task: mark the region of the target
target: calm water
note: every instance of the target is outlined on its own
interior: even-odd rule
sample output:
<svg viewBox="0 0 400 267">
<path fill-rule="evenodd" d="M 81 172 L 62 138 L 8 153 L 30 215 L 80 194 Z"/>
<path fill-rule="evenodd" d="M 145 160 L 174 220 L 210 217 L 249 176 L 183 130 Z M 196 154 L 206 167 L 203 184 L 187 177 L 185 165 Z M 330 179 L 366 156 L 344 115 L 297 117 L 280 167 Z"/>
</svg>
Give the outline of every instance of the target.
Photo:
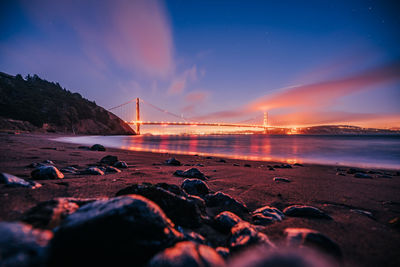
<svg viewBox="0 0 400 267">
<path fill-rule="evenodd" d="M 278 136 L 256 135 L 211 135 L 203 136 L 193 135 L 191 136 L 95 136 L 63 137 L 55 140 L 85 145 L 92 145 L 97 143 L 110 147 L 141 151 L 164 152 L 188 154 L 210 155 L 233 158 L 256 160 L 270 160 L 285 161 L 291 163 L 296 162 L 347 165 L 376 168 L 391 168 L 400 169 L 400 136 L 308 136 L 292 135 Z"/>
</svg>

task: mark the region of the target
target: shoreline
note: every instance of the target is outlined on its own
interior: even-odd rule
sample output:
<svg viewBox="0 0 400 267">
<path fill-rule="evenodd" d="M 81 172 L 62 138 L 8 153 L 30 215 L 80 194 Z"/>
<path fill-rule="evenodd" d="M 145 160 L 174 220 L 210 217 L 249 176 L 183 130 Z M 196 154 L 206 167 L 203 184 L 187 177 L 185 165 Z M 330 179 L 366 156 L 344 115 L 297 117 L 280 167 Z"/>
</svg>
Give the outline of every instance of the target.
<svg viewBox="0 0 400 267">
<path fill-rule="evenodd" d="M 295 204 L 311 205 L 320 208 L 332 217 L 333 221 L 316 220 L 305 218 L 286 218 L 282 221 L 269 225 L 262 230 L 273 242 L 282 243 L 282 233 L 286 227 L 304 227 L 314 229 L 323 233 L 339 244 L 343 252 L 345 266 L 375 266 L 379 264 L 386 266 L 395 266 L 400 264 L 400 257 L 396 251 L 400 244 L 400 232 L 388 222 L 400 215 L 400 177 L 395 175 L 390 178 L 379 178 L 375 174 L 372 179 L 359 179 L 343 171 L 346 176 L 336 175 L 338 167 L 343 169 L 350 168 L 344 166 L 316 164 L 305 164 L 288 168 L 276 168 L 272 171 L 266 166 L 283 163 L 274 161 L 270 162 L 234 159 L 216 157 L 188 155 L 107 148 L 105 152 L 83 150 L 76 144 L 60 142 L 48 139 L 67 135 L 49 134 L 0 134 L 0 171 L 12 174 L 28 180 L 32 169 L 25 167 L 32 163 L 51 159 L 59 169 L 73 165 L 83 168 L 96 163 L 105 155 L 115 155 L 121 160 L 126 161 L 130 167 L 119 173 L 101 176 L 65 174 L 65 178 L 61 180 L 41 180 L 42 187 L 37 189 L 9 188 L 0 184 L 0 220 L 11 221 L 19 219 L 24 212 L 41 202 L 60 197 L 112 197 L 120 190 L 132 184 L 145 182 L 156 183 L 163 182 L 180 185 L 185 178 L 172 175 L 177 170 L 183 170 L 193 167 L 197 168 L 209 177 L 206 181 L 212 191 L 221 191 L 245 203 L 251 211 L 267 204 L 282 208 Z M 169 157 L 175 157 L 187 166 L 167 166 L 163 164 Z M 273 181 L 273 177 L 284 177 L 290 179 L 291 183 L 278 183 Z M 351 211 L 356 209 L 371 212 L 373 218 Z"/>
</svg>

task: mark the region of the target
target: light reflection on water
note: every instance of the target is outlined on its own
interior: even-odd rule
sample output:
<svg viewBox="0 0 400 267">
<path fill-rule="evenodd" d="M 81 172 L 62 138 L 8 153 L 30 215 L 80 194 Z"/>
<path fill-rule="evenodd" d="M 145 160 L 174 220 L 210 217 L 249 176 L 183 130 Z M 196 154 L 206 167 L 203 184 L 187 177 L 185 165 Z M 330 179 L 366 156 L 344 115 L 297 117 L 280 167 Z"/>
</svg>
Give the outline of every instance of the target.
<svg viewBox="0 0 400 267">
<path fill-rule="evenodd" d="M 162 136 L 85 136 L 56 138 L 56 140 L 86 145 L 99 143 L 107 147 L 119 148 L 140 151 L 147 151 L 163 153 L 210 155 L 240 159 L 257 160 L 273 160 L 291 163 L 295 162 L 358 166 L 363 167 L 388 168 L 400 169 L 400 136 L 335 136 L 271 135 L 196 135 L 175 136 L 166 135 Z"/>
</svg>

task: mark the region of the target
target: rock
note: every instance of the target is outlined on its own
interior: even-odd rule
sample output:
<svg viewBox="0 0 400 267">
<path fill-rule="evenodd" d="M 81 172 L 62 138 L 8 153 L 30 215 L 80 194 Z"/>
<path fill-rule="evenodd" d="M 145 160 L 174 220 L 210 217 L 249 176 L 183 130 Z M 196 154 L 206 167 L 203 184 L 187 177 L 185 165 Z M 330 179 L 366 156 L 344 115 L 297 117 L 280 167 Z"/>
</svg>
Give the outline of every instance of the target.
<svg viewBox="0 0 400 267">
<path fill-rule="evenodd" d="M 65 168 L 64 168 L 60 170 L 62 173 L 70 173 L 74 174 L 79 171 L 78 170 L 78 169 L 74 167 L 70 166 Z"/>
<path fill-rule="evenodd" d="M 201 235 L 195 232 L 190 230 L 186 230 L 179 226 L 178 225 L 177 230 L 181 233 L 182 233 L 184 237 L 182 238 L 186 241 L 189 241 L 200 244 L 206 244 L 206 239 Z"/>
<path fill-rule="evenodd" d="M 63 198 L 57 198 L 52 200 L 41 202 L 34 207 L 30 209 L 22 215 L 21 221 L 28 223 L 37 228 L 47 229 L 51 229 L 57 226 L 59 226 L 63 219 L 67 217 L 70 214 L 76 211 L 79 207 L 91 202 L 95 201 L 96 199 Z"/>
<path fill-rule="evenodd" d="M 51 179 L 60 179 L 64 178 L 64 175 L 55 167 L 50 165 L 46 165 L 37 168 L 31 172 L 31 177 L 34 179 L 40 180 Z"/>
<path fill-rule="evenodd" d="M 117 168 L 128 168 L 128 166 L 126 162 L 122 161 L 117 161 L 113 166 Z"/>
<path fill-rule="evenodd" d="M 212 248 L 208 246 L 194 243 L 189 241 L 181 242 L 176 244 L 172 247 L 165 250 L 159 253 L 149 262 L 148 267 L 200 267 L 202 266 L 207 267 L 218 267 L 225 266 L 225 263 L 222 257 Z"/>
<path fill-rule="evenodd" d="M 116 156 L 108 155 L 104 157 L 99 161 L 104 164 L 111 165 L 111 166 L 118 162 L 118 157 Z"/>
<path fill-rule="evenodd" d="M 175 166 L 180 166 L 182 165 L 180 161 L 177 160 L 173 157 L 166 160 L 166 165 Z"/>
<path fill-rule="evenodd" d="M 369 175 L 364 173 L 355 173 L 354 176 L 356 178 L 371 179 L 372 179 L 372 176 Z"/>
<path fill-rule="evenodd" d="M 332 264 L 323 256 L 313 251 L 303 249 L 287 248 L 279 248 L 279 250 L 272 250 L 268 248 L 262 247 L 258 247 L 248 250 L 233 259 L 230 263 L 230 267 L 260 267 L 264 266 L 273 267 L 331 267 L 338 266 Z"/>
<path fill-rule="evenodd" d="M 86 175 L 104 175 L 104 173 L 100 168 L 94 167 L 90 167 L 84 170 L 79 172 L 79 174 Z"/>
<path fill-rule="evenodd" d="M 284 209 L 283 212 L 286 216 L 297 217 L 319 218 L 326 219 L 332 219 L 331 217 L 319 209 L 315 207 L 304 205 L 293 205 Z"/>
<path fill-rule="evenodd" d="M 34 181 L 28 181 L 13 175 L 6 173 L 0 173 L 0 184 L 4 184 L 8 187 L 27 187 L 33 189 L 40 188 L 42 185 Z"/>
<path fill-rule="evenodd" d="M 272 167 L 267 168 L 271 171 L 272 171 L 276 170 Z"/>
<path fill-rule="evenodd" d="M 282 164 L 278 165 L 274 165 L 273 168 L 291 168 L 293 167 L 289 164 Z"/>
<path fill-rule="evenodd" d="M 284 219 L 285 215 L 278 209 L 274 207 L 266 206 L 265 206 L 258 209 L 253 212 L 253 220 L 254 224 L 263 225 L 271 224 L 272 223 L 277 221 L 281 221 Z"/>
<path fill-rule="evenodd" d="M 51 231 L 34 229 L 32 226 L 18 222 L 0 222 L 0 265 L 5 267 L 11 266 L 25 267 L 35 266 L 39 267 L 44 265 L 45 248 L 53 235 Z"/>
<path fill-rule="evenodd" d="M 46 160 L 42 162 L 43 164 L 48 165 L 53 165 L 54 167 L 55 163 L 53 161 L 49 160 Z"/>
<path fill-rule="evenodd" d="M 305 165 L 298 163 L 294 163 L 293 166 L 303 167 Z"/>
<path fill-rule="evenodd" d="M 199 163 L 194 166 L 204 167 L 204 165 Z"/>
<path fill-rule="evenodd" d="M 45 166 L 45 164 L 39 163 L 32 163 L 27 166 L 25 167 L 32 168 L 36 168 L 40 167 Z"/>
<path fill-rule="evenodd" d="M 230 253 L 229 248 L 223 247 L 217 247 L 216 249 L 215 247 L 215 251 L 223 258 L 226 259 L 228 258 Z"/>
<path fill-rule="evenodd" d="M 230 250 L 233 252 L 237 252 L 250 246 L 257 245 L 263 245 L 270 248 L 274 248 L 274 245 L 265 234 L 259 232 L 252 226 L 246 222 L 240 222 L 234 226 L 231 230 L 231 235 L 229 243 Z"/>
<path fill-rule="evenodd" d="M 251 165 L 249 164 L 244 164 L 244 167 L 251 167 Z"/>
<path fill-rule="evenodd" d="M 390 179 L 393 177 L 390 175 L 382 174 L 384 175 L 380 175 L 376 177 L 379 178 L 386 178 Z"/>
<path fill-rule="evenodd" d="M 339 245 L 326 236 L 319 232 L 311 229 L 305 228 L 286 228 L 284 232 L 286 236 L 287 245 L 294 247 L 306 246 L 315 248 L 340 258 L 342 255 Z"/>
<path fill-rule="evenodd" d="M 106 173 L 119 173 L 122 171 L 116 168 L 111 166 L 107 166 L 107 168 L 105 170 Z"/>
<path fill-rule="evenodd" d="M 216 162 L 226 163 L 226 160 L 224 159 L 220 159 Z"/>
<path fill-rule="evenodd" d="M 346 176 L 346 174 L 342 172 L 336 172 L 336 175 L 339 176 Z"/>
<path fill-rule="evenodd" d="M 396 218 L 392 218 L 389 222 L 390 225 L 395 228 L 400 229 L 400 217 L 394 217 Z"/>
<path fill-rule="evenodd" d="M 363 173 L 364 173 L 366 172 L 360 169 L 354 168 L 349 168 L 347 171 L 348 174 Z"/>
<path fill-rule="evenodd" d="M 157 187 L 159 187 L 164 189 L 177 195 L 185 197 L 188 197 L 188 194 L 180 187 L 174 184 L 162 183 L 158 183 L 154 185 Z M 153 185 L 149 183 L 147 185 L 151 186 Z"/>
<path fill-rule="evenodd" d="M 209 192 L 210 191 L 206 183 L 203 181 L 199 179 L 185 179 L 183 182 L 181 187 L 185 190 L 185 192 L 191 195 L 202 196 L 207 195 Z"/>
<path fill-rule="evenodd" d="M 78 146 L 78 149 L 86 150 L 90 150 L 92 149 L 88 146 Z"/>
<path fill-rule="evenodd" d="M 206 205 L 210 207 L 218 207 L 218 211 L 216 212 L 226 211 L 230 211 L 242 217 L 243 214 L 248 214 L 249 211 L 246 205 L 236 200 L 227 194 L 226 194 L 222 192 L 215 192 L 217 193 L 206 195 L 205 197 Z"/>
<path fill-rule="evenodd" d="M 207 156 L 206 159 L 213 159 L 213 157 L 209 156 Z"/>
<path fill-rule="evenodd" d="M 287 178 L 279 177 L 274 177 L 273 180 L 277 182 L 282 182 L 289 183 L 292 181 L 288 179 Z"/>
<path fill-rule="evenodd" d="M 371 212 L 363 210 L 357 209 L 350 209 L 351 212 L 353 212 L 369 217 L 372 219 L 376 219 L 375 218 Z"/>
<path fill-rule="evenodd" d="M 234 163 L 233 166 L 240 166 L 240 164 Z"/>
<path fill-rule="evenodd" d="M 91 149 L 89 150 L 96 151 L 106 151 L 105 147 L 103 145 L 99 144 L 95 144 L 89 148 Z"/>
<path fill-rule="evenodd" d="M 67 217 L 56 231 L 49 247 L 49 261 L 48 266 L 75 266 L 78 262 L 80 266 L 125 266 L 129 263 L 138 266 L 142 266 L 158 252 L 172 245 L 182 239 L 182 235 L 173 228 L 174 224 L 169 220 L 161 209 L 153 202 L 141 196 L 135 195 L 130 195 L 113 198 L 108 200 L 99 200 L 85 205 Z"/>
<path fill-rule="evenodd" d="M 161 207 L 161 208 L 173 222 L 181 226 L 190 228 L 193 227 L 197 227 L 201 225 L 203 212 L 206 208 L 204 206 L 202 207 L 199 200 L 194 200 L 190 198 L 178 195 L 164 189 L 156 185 L 146 184 L 135 184 L 128 187 L 117 192 L 117 196 L 129 194 L 135 194 L 143 196 L 153 201 Z"/>
<path fill-rule="evenodd" d="M 205 175 L 196 168 L 192 168 L 185 171 L 179 170 L 175 171 L 174 174 L 176 176 L 188 178 L 195 178 L 203 180 L 207 180 L 206 179 Z"/>
<path fill-rule="evenodd" d="M 237 224 L 243 220 L 235 214 L 231 212 L 227 211 L 224 211 L 216 215 L 214 219 L 216 228 L 218 228 L 221 232 L 225 233 L 229 233 L 233 227 Z"/>
</svg>

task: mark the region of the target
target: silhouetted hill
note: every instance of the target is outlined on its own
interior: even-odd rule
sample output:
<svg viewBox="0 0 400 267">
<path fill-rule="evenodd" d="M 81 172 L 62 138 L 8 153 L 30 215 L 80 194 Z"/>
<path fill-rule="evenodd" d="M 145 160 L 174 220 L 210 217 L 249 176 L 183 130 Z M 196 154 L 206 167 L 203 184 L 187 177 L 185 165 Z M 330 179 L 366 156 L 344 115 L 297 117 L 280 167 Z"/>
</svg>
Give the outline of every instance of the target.
<svg viewBox="0 0 400 267">
<path fill-rule="evenodd" d="M 105 109 L 86 99 L 77 93 L 73 93 L 63 88 L 57 83 L 47 81 L 40 78 L 36 75 L 32 76 L 28 76 L 24 79 L 19 75 L 13 76 L 0 72 L 0 118 L 0 128 L 5 129 L 15 128 L 21 130 L 41 130 L 81 134 L 124 135 L 135 134 L 132 128 L 119 118 Z"/>
</svg>

